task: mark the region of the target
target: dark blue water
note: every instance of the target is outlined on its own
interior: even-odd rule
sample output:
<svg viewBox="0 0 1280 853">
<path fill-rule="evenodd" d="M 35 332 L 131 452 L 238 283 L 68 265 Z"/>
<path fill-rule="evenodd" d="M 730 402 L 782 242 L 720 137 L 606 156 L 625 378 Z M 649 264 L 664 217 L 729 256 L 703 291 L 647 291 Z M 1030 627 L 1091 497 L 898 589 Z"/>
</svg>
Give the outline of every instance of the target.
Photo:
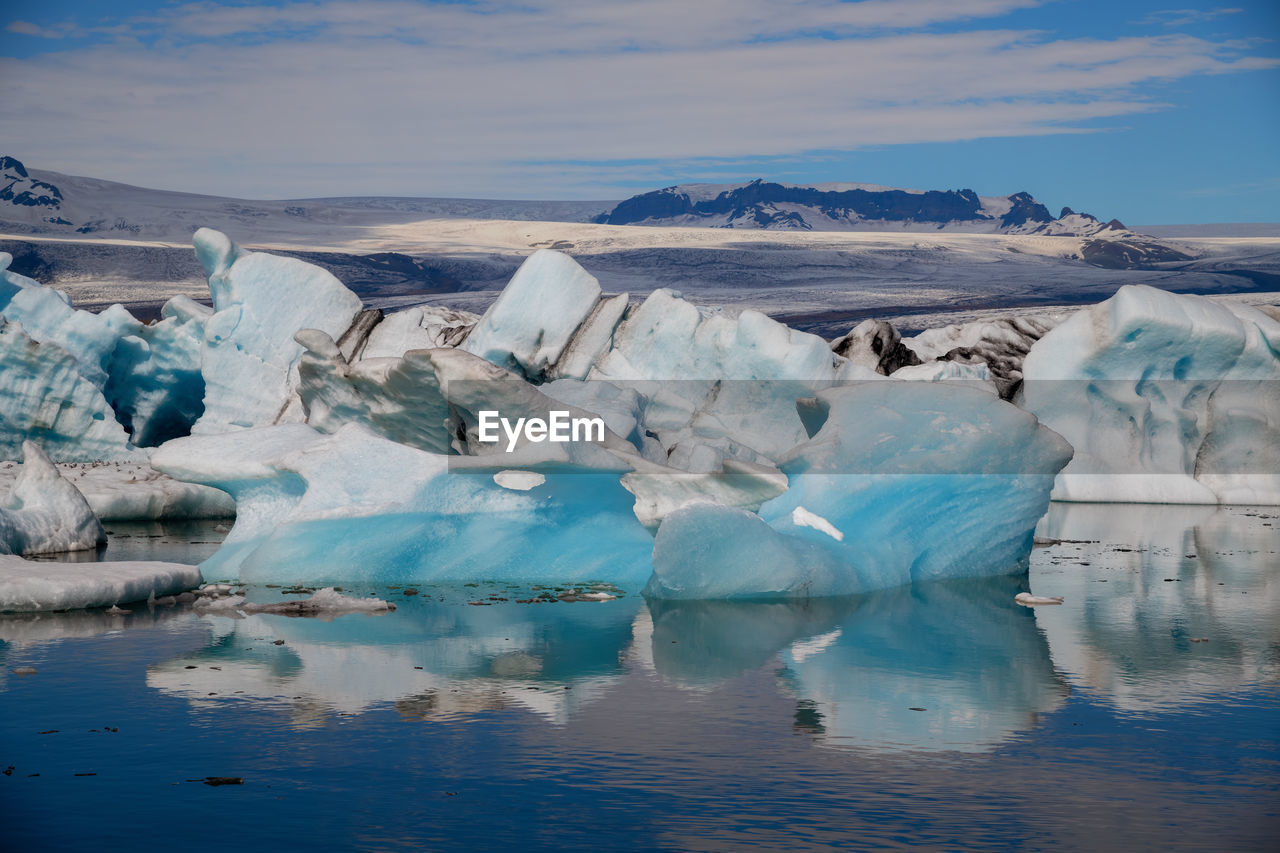
<svg viewBox="0 0 1280 853">
<path fill-rule="evenodd" d="M 1055 507 L 1040 533 L 1065 541 L 1034 552 L 1030 589 L 1067 598 L 1062 607 L 1026 609 L 1012 602 L 1025 578 L 935 583 L 850 599 L 802 604 L 647 603 L 632 590 L 612 602 L 520 604 L 539 591 L 499 586 L 364 590 L 398 603 L 395 613 L 316 618 L 199 616 L 189 609 L 140 607 L 126 617 L 90 612 L 0 618 L 0 770 L 3 849 L 35 850 L 804 849 L 830 848 L 1272 850 L 1280 833 L 1280 512 L 1266 509 Z M 242 783 L 210 786 L 206 777 L 234 777 Z M 281 597 L 281 590 L 258 588 L 254 598 Z"/>
</svg>

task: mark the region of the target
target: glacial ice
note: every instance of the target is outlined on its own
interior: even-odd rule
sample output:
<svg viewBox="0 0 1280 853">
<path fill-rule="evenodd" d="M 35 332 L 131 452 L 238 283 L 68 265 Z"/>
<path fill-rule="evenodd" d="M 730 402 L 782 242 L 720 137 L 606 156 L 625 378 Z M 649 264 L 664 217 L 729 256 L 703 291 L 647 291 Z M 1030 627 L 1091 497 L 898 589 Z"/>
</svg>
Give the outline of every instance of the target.
<svg viewBox="0 0 1280 853">
<path fill-rule="evenodd" d="M 0 453 L 33 439 L 57 460 L 115 460 L 112 474 L 74 472 L 102 518 L 226 514 L 234 497 L 237 521 L 224 546 L 204 567 L 251 581 L 475 578 L 645 583 L 654 597 L 810 597 L 852 594 L 932 578 L 1003 573 L 1022 568 L 1057 475 L 1055 498 L 1280 503 L 1280 322 L 1257 310 L 1126 287 L 1045 334 L 1056 318 L 1024 318 L 923 332 L 903 341 L 889 324 L 868 320 L 832 344 L 753 311 L 730 315 L 690 304 L 677 291 L 658 290 L 631 307 L 626 293 L 603 298 L 597 281 L 571 259 L 549 250 L 532 255 L 483 317 L 423 305 L 383 316 L 323 270 L 293 259 L 239 249 L 226 235 L 203 229 L 194 235 L 197 255 L 208 274 L 212 309 L 178 296 L 165 305 L 160 322 L 144 326 L 117 305 L 100 315 L 74 310 L 63 295 L 0 268 Z M 541 446 L 523 437 L 508 447 L 479 440 L 480 412 L 514 419 L 565 411 L 606 421 L 604 441 Z M 1025 411 L 1001 400 L 1026 376 L 1017 400 Z"/>
<path fill-rule="evenodd" d="M 504 368 L 522 373 L 537 381 L 545 376 L 549 367 L 560 359 L 575 332 L 592 313 L 601 295 L 599 283 L 569 256 L 543 248 L 531 255 L 519 268 L 499 297 L 484 314 L 461 345 L 464 350 Z"/>
<path fill-rule="evenodd" d="M 23 436 L 36 439 L 58 462 L 140 458 L 133 447 L 150 446 L 187 432 L 204 407 L 199 348 L 207 309 L 180 295 L 163 306 L 160 322 L 144 326 L 118 304 L 98 314 L 74 309 L 64 294 L 6 270 L 12 257 L 0 252 L 0 364 L 4 364 L 6 395 L 0 398 L 0 453 L 12 459 Z"/>
<path fill-rule="evenodd" d="M 297 396 L 297 367 L 303 348 L 293 338 L 301 329 L 317 329 L 337 340 L 363 309 L 360 299 L 327 271 L 296 259 L 240 249 L 225 234 L 202 228 L 193 236 L 196 252 L 207 275 L 214 313 L 205 320 L 200 367 L 205 384 L 204 411 L 192 431 L 206 434 L 303 419 Z"/>
<path fill-rule="evenodd" d="M 63 477 L 36 443 L 29 441 L 23 443 L 24 462 L 7 496 L 0 496 L 0 554 L 31 555 L 93 549 L 106 543 L 105 531 L 80 491 Z"/>
<path fill-rule="evenodd" d="M 384 316 L 373 328 L 357 354 L 359 359 L 371 359 L 385 357 L 398 357 L 411 350 L 455 346 L 466 336 L 479 319 L 476 314 L 433 306 L 417 306 Z"/>
<path fill-rule="evenodd" d="M 918 357 L 924 364 L 979 365 L 985 368 L 1003 398 L 1010 399 L 1022 379 L 1022 363 L 1035 342 L 1066 318 L 1061 312 L 980 321 L 929 329 L 902 341 L 902 345 Z M 892 374 L 897 378 L 907 378 L 907 374 L 901 371 Z"/>
<path fill-rule="evenodd" d="M 81 375 L 100 389 L 105 385 L 113 352 L 118 340 L 125 335 L 138 333 L 143 325 L 118 304 L 98 313 L 75 310 L 64 293 L 40 285 L 33 280 L 8 271 L 12 258 L 8 253 L 0 253 L 0 313 L 10 322 L 19 323 L 28 336 L 40 343 L 53 343 L 72 356 Z"/>
<path fill-rule="evenodd" d="M 504 454 L 492 464 L 483 457 L 461 457 L 430 453 L 382 438 L 359 424 L 350 424 L 327 436 L 299 423 L 232 433 L 176 439 L 155 451 L 153 466 L 177 478 L 223 488 L 236 498 L 237 520 L 221 549 L 201 566 L 209 576 L 236 576 L 252 582 L 396 579 L 406 581 L 494 579 L 643 582 L 648 575 L 652 539 L 633 515 L 631 497 L 618 482 L 627 467 L 600 449 L 613 466 L 594 468 L 567 459 L 537 458 L 534 453 L 565 445 L 535 445 L 525 454 Z M 494 481 L 493 474 L 514 468 L 537 471 L 546 482 L 525 492 L 505 488 Z"/>
<path fill-rule="evenodd" d="M 205 384 L 201 372 L 201 350 L 205 324 L 212 313 L 211 309 L 183 296 L 175 296 L 163 305 L 158 323 L 143 326 L 120 338 L 114 346 L 110 373 L 104 385 L 104 391 L 121 424 L 130 432 L 132 445 L 152 448 L 171 438 L 186 435 L 203 412 Z"/>
<path fill-rule="evenodd" d="M 1122 288 L 1111 299 L 1080 311 L 1051 331 L 1032 347 L 1023 365 L 1024 383 L 1017 402 L 1067 439 L 1076 448 L 1075 458 L 1059 476 L 1054 491 L 1055 500 L 1153 503 L 1280 504 L 1280 322 L 1254 308 L 1197 296 L 1178 295 L 1136 284 Z"/>
<path fill-rule="evenodd" d="M 654 572 L 646 594 L 670 598 L 738 598 L 803 597 L 853 594 L 932 578 L 1011 573 L 1025 568 L 1035 524 L 1047 508 L 1053 477 L 1072 456 L 1069 445 L 1032 416 L 982 390 L 952 384 L 881 381 L 832 389 L 817 396 L 827 418 L 813 438 L 799 445 L 780 463 L 790 488 L 761 506 L 758 514 L 710 503 L 692 504 L 669 514 L 658 529 L 654 549 Z"/>
<path fill-rule="evenodd" d="M 48 611 L 111 606 L 179 593 L 201 584 L 201 574 L 197 567 L 173 563 L 140 561 L 69 563 L 25 560 L 17 556 L 0 556 L 0 611 Z"/>
<path fill-rule="evenodd" d="M 710 471 L 725 457 L 755 462 L 773 461 L 807 437 L 794 402 L 835 381 L 845 360 L 831 352 L 829 345 L 822 338 L 792 329 L 756 311 L 744 311 L 736 317 L 702 311 L 673 291 L 659 288 L 629 313 L 614 331 L 612 346 L 597 359 L 587 378 L 628 384 L 649 396 L 643 423 L 678 466 L 682 459 Z"/>
<path fill-rule="evenodd" d="M 141 458 L 143 454 L 129 446 L 127 433 L 117 421 L 101 387 L 80 373 L 79 364 L 73 356 L 53 342 L 40 343 L 29 337 L 18 322 L 0 323 L 0 368 L 4 386 L 0 399 L 0 458 L 13 459 L 19 458 L 22 442 L 29 439 L 39 444 L 49 456 L 60 461 L 125 460 Z"/>
</svg>

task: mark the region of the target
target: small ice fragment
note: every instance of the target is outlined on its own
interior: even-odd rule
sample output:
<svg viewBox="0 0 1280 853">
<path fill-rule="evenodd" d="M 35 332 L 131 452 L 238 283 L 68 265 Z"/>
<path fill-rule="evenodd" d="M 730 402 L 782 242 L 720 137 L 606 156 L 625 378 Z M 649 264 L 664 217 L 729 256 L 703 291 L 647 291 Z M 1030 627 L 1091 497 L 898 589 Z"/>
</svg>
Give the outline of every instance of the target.
<svg viewBox="0 0 1280 853">
<path fill-rule="evenodd" d="M 528 491 L 545 483 L 546 479 L 544 475 L 537 472 L 510 469 L 496 472 L 492 477 L 496 484 L 507 489 L 519 491 Z"/>
<path fill-rule="evenodd" d="M 792 520 L 796 525 L 813 528 L 828 535 L 837 541 L 843 541 L 845 535 L 827 520 L 821 516 L 806 509 L 802 506 L 797 506 L 792 512 Z"/>
<path fill-rule="evenodd" d="M 1027 592 L 1023 592 L 1015 595 L 1015 601 L 1024 606 L 1051 605 L 1059 605 L 1063 603 L 1064 597 L 1060 596 L 1046 597 L 1033 595 Z"/>
</svg>

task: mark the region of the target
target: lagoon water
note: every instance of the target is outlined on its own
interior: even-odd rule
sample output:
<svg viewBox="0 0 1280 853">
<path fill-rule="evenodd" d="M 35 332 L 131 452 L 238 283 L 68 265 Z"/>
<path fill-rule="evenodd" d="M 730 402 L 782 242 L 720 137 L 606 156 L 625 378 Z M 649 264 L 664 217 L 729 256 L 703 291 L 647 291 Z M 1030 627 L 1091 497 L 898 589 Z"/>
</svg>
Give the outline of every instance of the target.
<svg viewBox="0 0 1280 853">
<path fill-rule="evenodd" d="M 199 616 L 186 607 L 0 617 L 0 817 L 5 849 L 115 851 L 151 845 L 193 850 L 646 849 L 709 850 L 934 847 L 948 849 L 1273 849 L 1280 832 L 1280 509 L 1056 504 L 1042 523 L 1029 577 L 929 583 L 848 599 L 800 603 L 646 602 L 634 588 L 612 601 L 520 603 L 555 591 L 505 585 L 350 589 L 396 602 L 394 613 L 316 618 Z M 203 559 L 222 535 L 209 523 L 175 527 L 115 525 L 106 558 Z M 1021 607 L 1012 598 L 1022 590 L 1066 597 L 1062 606 Z M 259 587 L 249 593 L 262 600 L 283 597 L 280 589 Z"/>
</svg>

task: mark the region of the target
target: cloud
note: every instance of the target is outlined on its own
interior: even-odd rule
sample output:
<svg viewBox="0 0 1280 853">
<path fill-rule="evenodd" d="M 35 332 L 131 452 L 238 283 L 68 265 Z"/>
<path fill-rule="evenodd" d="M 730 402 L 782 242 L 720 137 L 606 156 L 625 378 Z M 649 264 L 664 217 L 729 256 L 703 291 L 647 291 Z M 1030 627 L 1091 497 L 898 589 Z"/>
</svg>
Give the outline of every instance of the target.
<svg viewBox="0 0 1280 853">
<path fill-rule="evenodd" d="M 624 182 L 670 170 L 660 164 L 721 162 L 726 172 L 774 158 L 888 145 L 1097 131 L 1109 120 L 1163 108 L 1150 87 L 1160 81 L 1278 66 L 1277 60 L 1248 54 L 1248 47 L 1176 35 L 1062 40 L 1036 31 L 956 28 L 953 24 L 1029 5 L 1029 0 L 931 0 L 843 3 L 820 0 L 645 0 L 600 4 L 545 0 L 521 3 L 423 4 L 379 0 L 256 6 L 187 5 L 129 22 L 123 33 L 89 47 L 0 62 L 5 112 L 24 118 L 5 127 L 13 151 L 39 151 L 37 163 L 140 183 L 254 197 L 338 194 L 536 195 L 571 180 L 587 196 L 611 197 Z"/>
<path fill-rule="evenodd" d="M 15 20 L 6 26 L 6 31 L 16 34 L 48 39 L 61 39 L 75 33 L 77 29 L 70 21 L 51 27 L 42 27 L 30 22 L 19 20 Z"/>
<path fill-rule="evenodd" d="M 1158 24 L 1172 28 L 1201 24 L 1223 16 L 1243 13 L 1243 8 L 1220 8 L 1209 10 L 1183 9 L 1156 11 L 1152 13 L 1142 20 L 1143 24 Z"/>
</svg>

